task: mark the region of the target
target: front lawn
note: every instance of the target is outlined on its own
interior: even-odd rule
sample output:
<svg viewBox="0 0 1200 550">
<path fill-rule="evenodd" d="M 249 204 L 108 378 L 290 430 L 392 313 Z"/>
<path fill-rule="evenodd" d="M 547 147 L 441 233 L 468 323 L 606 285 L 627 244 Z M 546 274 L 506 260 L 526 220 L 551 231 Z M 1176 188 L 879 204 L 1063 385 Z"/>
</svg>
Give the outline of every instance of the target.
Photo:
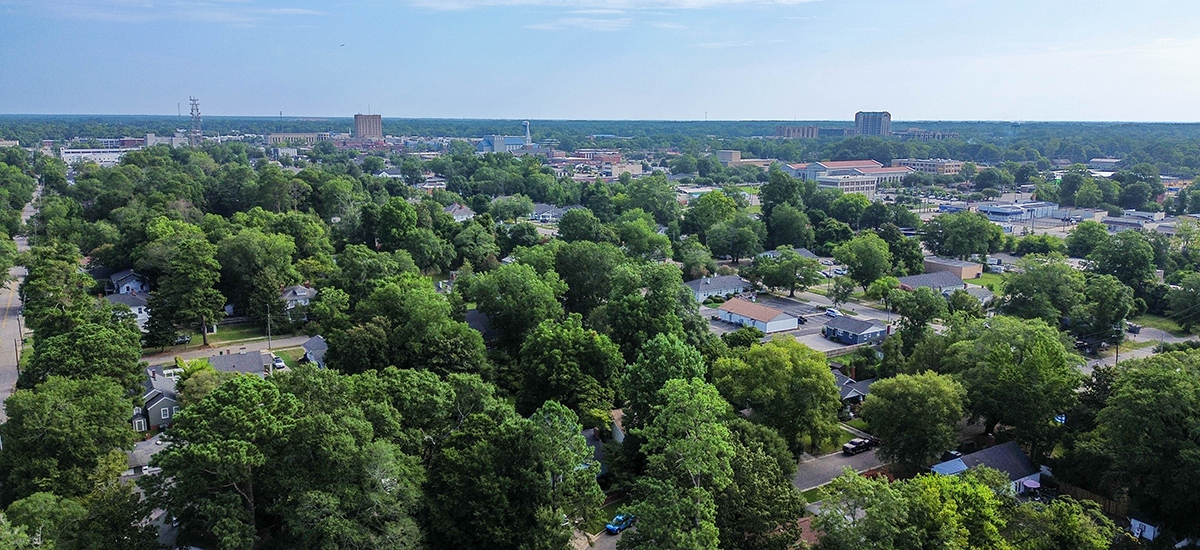
<svg viewBox="0 0 1200 550">
<path fill-rule="evenodd" d="M 809 452 L 814 456 L 822 456 L 836 451 L 840 451 L 843 445 L 855 437 L 854 435 L 844 430 L 839 429 L 838 439 L 834 443 L 828 442 L 824 443 L 816 452 Z M 810 443 L 808 438 L 804 437 L 801 442 L 806 450 L 810 448 Z"/>
<path fill-rule="evenodd" d="M 284 361 L 288 368 L 297 368 L 299 361 L 303 357 L 305 353 L 303 348 L 299 347 L 273 350 L 272 351 Z"/>
<path fill-rule="evenodd" d="M 1003 287 L 1004 276 L 1000 274 L 984 272 L 979 278 L 971 279 L 965 282 L 981 286 L 988 287 L 994 292 L 999 293 L 1002 291 Z"/>
<path fill-rule="evenodd" d="M 1188 334 L 1173 320 L 1163 316 L 1148 314 L 1143 315 L 1128 321 L 1131 323 L 1163 330 L 1177 336 L 1187 336 Z"/>
<path fill-rule="evenodd" d="M 583 526 L 586 533 L 593 535 L 603 530 L 606 524 L 614 518 L 617 513 L 625 510 L 625 506 L 632 503 L 627 497 L 608 504 L 601 508 L 599 515 Z"/>
<path fill-rule="evenodd" d="M 868 425 L 866 421 L 861 418 L 855 418 L 845 423 L 854 428 L 869 434 L 870 430 Z"/>
</svg>

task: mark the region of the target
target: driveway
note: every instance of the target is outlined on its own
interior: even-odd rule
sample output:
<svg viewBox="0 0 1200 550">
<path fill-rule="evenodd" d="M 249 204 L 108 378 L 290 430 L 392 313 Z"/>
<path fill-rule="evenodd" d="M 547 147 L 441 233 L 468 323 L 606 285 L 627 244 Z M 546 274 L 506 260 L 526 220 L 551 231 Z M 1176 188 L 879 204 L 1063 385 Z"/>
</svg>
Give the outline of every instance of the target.
<svg viewBox="0 0 1200 550">
<path fill-rule="evenodd" d="M 843 469 L 848 468 L 860 473 L 882 466 L 884 464 L 876 458 L 874 448 L 872 450 L 852 456 L 846 456 L 838 452 L 813 459 L 799 464 L 793 480 L 794 485 L 801 490 L 806 490 L 825 485 L 843 473 Z"/>
</svg>

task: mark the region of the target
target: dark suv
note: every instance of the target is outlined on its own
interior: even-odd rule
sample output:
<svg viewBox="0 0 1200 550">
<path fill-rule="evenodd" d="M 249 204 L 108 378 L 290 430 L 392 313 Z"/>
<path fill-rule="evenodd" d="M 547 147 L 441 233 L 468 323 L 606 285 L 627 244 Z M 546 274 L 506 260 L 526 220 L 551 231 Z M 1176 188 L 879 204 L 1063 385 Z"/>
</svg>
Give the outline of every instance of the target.
<svg viewBox="0 0 1200 550">
<path fill-rule="evenodd" d="M 876 444 L 872 439 L 855 438 L 843 445 L 842 450 L 843 454 L 850 456 L 865 452 L 873 448 Z"/>
</svg>

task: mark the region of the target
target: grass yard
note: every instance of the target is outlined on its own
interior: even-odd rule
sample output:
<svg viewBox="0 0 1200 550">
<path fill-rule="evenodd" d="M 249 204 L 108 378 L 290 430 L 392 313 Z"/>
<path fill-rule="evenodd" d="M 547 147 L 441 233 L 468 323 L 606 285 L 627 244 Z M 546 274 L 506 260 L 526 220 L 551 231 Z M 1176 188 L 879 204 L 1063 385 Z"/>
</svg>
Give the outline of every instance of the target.
<svg viewBox="0 0 1200 550">
<path fill-rule="evenodd" d="M 278 356 L 283 359 L 288 368 L 297 368 L 299 361 L 304 355 L 304 350 L 300 347 L 294 347 L 296 348 L 277 349 L 272 351 Z"/>
<path fill-rule="evenodd" d="M 1131 323 L 1154 328 L 1166 331 L 1178 336 L 1187 336 L 1188 333 L 1183 332 L 1182 328 L 1173 320 L 1166 317 L 1149 314 L 1148 313 L 1128 321 Z"/>
<path fill-rule="evenodd" d="M 861 418 L 855 418 L 845 423 L 848 425 L 863 432 L 870 433 L 869 427 L 866 421 Z"/>
<path fill-rule="evenodd" d="M 965 281 L 971 284 L 979 285 L 985 287 L 990 286 L 994 292 L 999 293 L 1003 287 L 1004 276 L 1000 274 L 985 272 L 978 278 Z"/>
<path fill-rule="evenodd" d="M 584 531 L 590 534 L 595 534 L 603 530 L 605 526 L 618 512 L 623 511 L 625 506 L 632 503 L 627 497 L 613 502 L 603 507 L 598 516 L 584 526 Z"/>
<path fill-rule="evenodd" d="M 838 429 L 839 434 L 836 443 L 825 442 L 816 452 L 809 452 L 814 456 L 822 456 L 840 450 L 844 444 L 854 438 L 854 435 L 844 430 Z M 802 443 L 805 449 L 810 448 L 809 439 L 806 437 L 802 439 Z"/>
<path fill-rule="evenodd" d="M 819 501 L 821 497 L 820 494 L 824 487 L 820 487 L 807 490 L 802 492 L 806 502 L 811 503 Z"/>
</svg>

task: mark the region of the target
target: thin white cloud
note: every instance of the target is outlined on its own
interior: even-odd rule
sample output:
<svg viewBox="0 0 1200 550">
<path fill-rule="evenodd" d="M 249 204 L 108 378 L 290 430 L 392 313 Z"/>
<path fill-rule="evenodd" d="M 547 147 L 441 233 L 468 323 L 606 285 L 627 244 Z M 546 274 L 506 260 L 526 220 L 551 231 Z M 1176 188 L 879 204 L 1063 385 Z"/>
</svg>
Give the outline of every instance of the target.
<svg viewBox="0 0 1200 550">
<path fill-rule="evenodd" d="M 625 29 L 633 22 L 631 18 L 599 18 L 577 17 L 564 17 L 548 22 L 529 25 L 525 28 L 537 30 L 555 31 L 573 29 L 579 29 L 604 32 L 610 32 Z"/>
<path fill-rule="evenodd" d="M 578 10 L 583 9 L 631 10 L 664 9 L 698 9 L 731 6 L 764 5 L 769 6 L 794 5 L 812 2 L 819 0 L 403 0 L 412 6 L 440 10 L 461 10 L 484 7 L 537 6 Z"/>
<path fill-rule="evenodd" d="M 256 7 L 254 0 L 74 0 L 0 0 L 0 3 L 12 5 L 62 18 L 124 23 L 142 23 L 156 21 L 179 21 L 222 24 L 245 26 L 277 17 L 324 15 L 320 11 L 302 8 L 280 7 Z"/>
</svg>

